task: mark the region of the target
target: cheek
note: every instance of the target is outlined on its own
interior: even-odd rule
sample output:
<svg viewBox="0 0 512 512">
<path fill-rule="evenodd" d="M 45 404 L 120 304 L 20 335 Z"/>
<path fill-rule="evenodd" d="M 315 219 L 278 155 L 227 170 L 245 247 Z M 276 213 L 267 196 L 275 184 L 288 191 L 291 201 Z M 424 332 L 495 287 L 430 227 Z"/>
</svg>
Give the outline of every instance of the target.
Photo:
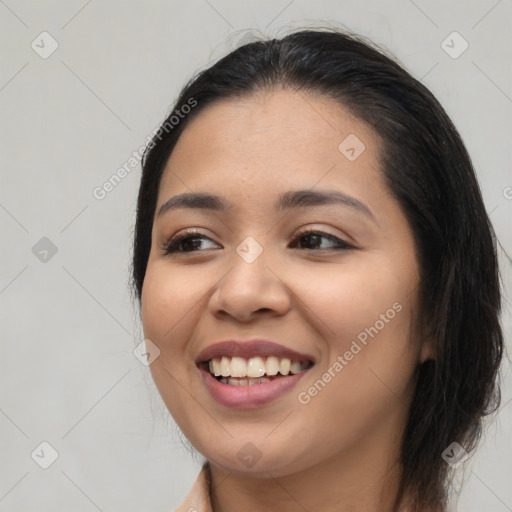
<svg viewBox="0 0 512 512">
<path fill-rule="evenodd" d="M 205 290 L 192 281 L 182 272 L 170 272 L 163 261 L 148 264 L 141 296 L 141 308 L 144 337 L 150 340 L 158 346 L 160 353 L 150 367 L 154 381 L 169 411 L 179 422 L 187 416 L 187 394 L 183 392 L 182 384 L 188 381 L 191 372 L 196 371 L 195 365 L 191 362 L 190 347 L 187 343 L 201 307 L 201 298 Z"/>
<path fill-rule="evenodd" d="M 172 350 L 174 353 L 183 349 L 179 334 L 195 314 L 205 293 L 204 285 L 200 285 L 200 279 L 190 279 L 186 272 L 171 272 L 164 263 L 156 262 L 148 266 L 142 291 L 141 306 L 143 327 L 145 336 L 158 344 L 161 350 Z"/>
<path fill-rule="evenodd" d="M 186 416 L 188 394 L 183 391 L 183 383 L 188 382 L 197 369 L 194 364 L 190 346 L 188 342 L 197 322 L 199 312 L 204 306 L 201 301 L 205 290 L 186 276 L 184 272 L 170 272 L 164 263 L 158 262 L 148 265 L 141 297 L 142 320 L 145 338 L 150 340 L 158 346 L 160 353 L 150 367 L 153 379 L 169 411 L 179 421 Z"/>
<path fill-rule="evenodd" d="M 348 261 L 346 265 L 341 264 L 336 266 L 326 265 L 309 269 L 301 269 L 298 273 L 301 277 L 300 281 L 295 279 L 294 288 L 297 296 L 302 299 L 307 307 L 304 311 L 310 310 L 319 327 L 323 324 L 322 333 L 331 346 L 338 340 L 342 349 L 345 343 L 376 324 L 379 331 L 397 330 L 404 333 L 407 339 L 407 330 L 412 312 L 411 306 L 415 299 L 414 291 L 417 287 L 417 277 L 413 267 L 397 269 L 386 261 L 380 254 L 370 257 L 361 256 L 359 260 Z"/>
<path fill-rule="evenodd" d="M 310 404 L 321 415 L 321 410 L 327 408 L 337 417 L 346 421 L 345 412 L 350 411 L 355 430 L 371 423 L 369 417 L 392 411 L 397 402 L 397 396 L 403 397 L 405 404 L 419 358 L 420 342 L 414 335 L 413 325 L 414 321 L 417 279 L 414 265 L 397 269 L 380 255 L 373 260 L 368 258 L 358 264 L 340 266 L 335 273 L 326 268 L 315 271 L 314 286 L 303 286 L 300 292 L 320 333 L 327 348 L 326 357 L 320 362 L 316 382 L 305 382 L 300 389 L 311 397 Z M 303 273 L 304 282 L 308 282 L 307 276 Z M 322 382 L 317 382 L 320 375 Z"/>
</svg>

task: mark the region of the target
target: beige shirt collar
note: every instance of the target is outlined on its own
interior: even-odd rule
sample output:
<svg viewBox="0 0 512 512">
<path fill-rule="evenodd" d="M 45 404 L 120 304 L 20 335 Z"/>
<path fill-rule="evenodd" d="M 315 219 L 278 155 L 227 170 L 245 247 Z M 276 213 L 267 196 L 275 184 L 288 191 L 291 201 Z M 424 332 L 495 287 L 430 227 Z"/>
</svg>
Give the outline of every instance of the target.
<svg viewBox="0 0 512 512">
<path fill-rule="evenodd" d="M 211 476 L 208 463 L 205 463 L 202 468 L 188 495 L 182 503 L 174 512 L 212 512 L 210 497 L 210 490 Z"/>
</svg>

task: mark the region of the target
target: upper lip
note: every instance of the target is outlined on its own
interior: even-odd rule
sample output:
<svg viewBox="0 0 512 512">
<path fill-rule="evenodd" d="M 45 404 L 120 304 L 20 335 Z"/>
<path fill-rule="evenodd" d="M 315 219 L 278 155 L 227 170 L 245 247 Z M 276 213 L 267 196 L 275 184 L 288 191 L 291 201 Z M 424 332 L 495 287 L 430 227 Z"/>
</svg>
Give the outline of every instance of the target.
<svg viewBox="0 0 512 512">
<path fill-rule="evenodd" d="M 219 357 L 226 356 L 231 357 L 235 356 L 248 358 L 260 356 L 261 357 L 273 356 L 283 358 L 288 358 L 291 360 L 310 361 L 314 362 L 313 357 L 309 355 L 300 353 L 296 351 L 274 342 L 262 339 L 254 339 L 248 341 L 228 340 L 215 343 L 202 350 L 196 359 L 196 363 L 204 363 L 215 357 Z"/>
</svg>

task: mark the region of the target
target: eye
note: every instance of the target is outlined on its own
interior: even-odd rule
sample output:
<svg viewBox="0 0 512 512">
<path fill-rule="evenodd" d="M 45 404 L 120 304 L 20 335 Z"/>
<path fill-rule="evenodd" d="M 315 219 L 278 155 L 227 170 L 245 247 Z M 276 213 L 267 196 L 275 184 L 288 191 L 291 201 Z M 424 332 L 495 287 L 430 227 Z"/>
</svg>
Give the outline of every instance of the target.
<svg viewBox="0 0 512 512">
<path fill-rule="evenodd" d="M 220 246 L 204 235 L 196 231 L 187 231 L 169 239 L 163 243 L 162 248 L 166 254 L 181 252 L 195 252 L 199 250 L 201 243 L 207 241 L 216 246 L 211 248 L 219 247 Z"/>
<path fill-rule="evenodd" d="M 310 230 L 301 232 L 289 246 L 292 248 L 311 250 L 346 250 L 355 248 L 333 235 L 316 230 Z M 218 248 L 219 246 L 204 234 L 191 230 L 182 233 L 165 241 L 162 245 L 165 254 L 180 253 L 188 253 L 200 251 L 205 249 Z M 203 243 L 209 242 L 212 247 L 200 248 Z"/>
<path fill-rule="evenodd" d="M 338 250 L 344 250 L 355 248 L 342 240 L 330 234 L 315 230 L 307 230 L 309 231 L 304 231 L 297 236 L 291 246 L 292 248 L 296 248 L 312 250 L 327 250 L 331 249 Z M 302 239 L 306 243 L 301 243 Z M 296 243 L 296 241 L 300 242 Z"/>
</svg>

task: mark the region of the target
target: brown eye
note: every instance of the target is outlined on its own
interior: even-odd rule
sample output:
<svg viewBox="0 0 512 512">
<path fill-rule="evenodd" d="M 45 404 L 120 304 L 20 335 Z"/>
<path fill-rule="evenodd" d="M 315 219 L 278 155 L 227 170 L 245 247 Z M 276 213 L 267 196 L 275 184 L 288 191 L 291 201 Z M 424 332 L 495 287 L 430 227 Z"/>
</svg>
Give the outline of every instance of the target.
<svg viewBox="0 0 512 512">
<path fill-rule="evenodd" d="M 340 250 L 353 248 L 353 247 L 336 237 L 332 235 L 318 231 L 307 231 L 298 235 L 295 240 L 300 242 L 298 243 L 294 243 L 293 248 L 298 248 L 312 250 L 323 250 L 336 249 Z"/>
<path fill-rule="evenodd" d="M 201 244 L 206 241 L 209 241 L 217 247 L 219 246 L 204 235 L 196 233 L 184 233 L 170 239 L 164 243 L 163 248 L 165 254 L 169 254 L 179 252 L 195 252 L 200 251 Z"/>
</svg>

